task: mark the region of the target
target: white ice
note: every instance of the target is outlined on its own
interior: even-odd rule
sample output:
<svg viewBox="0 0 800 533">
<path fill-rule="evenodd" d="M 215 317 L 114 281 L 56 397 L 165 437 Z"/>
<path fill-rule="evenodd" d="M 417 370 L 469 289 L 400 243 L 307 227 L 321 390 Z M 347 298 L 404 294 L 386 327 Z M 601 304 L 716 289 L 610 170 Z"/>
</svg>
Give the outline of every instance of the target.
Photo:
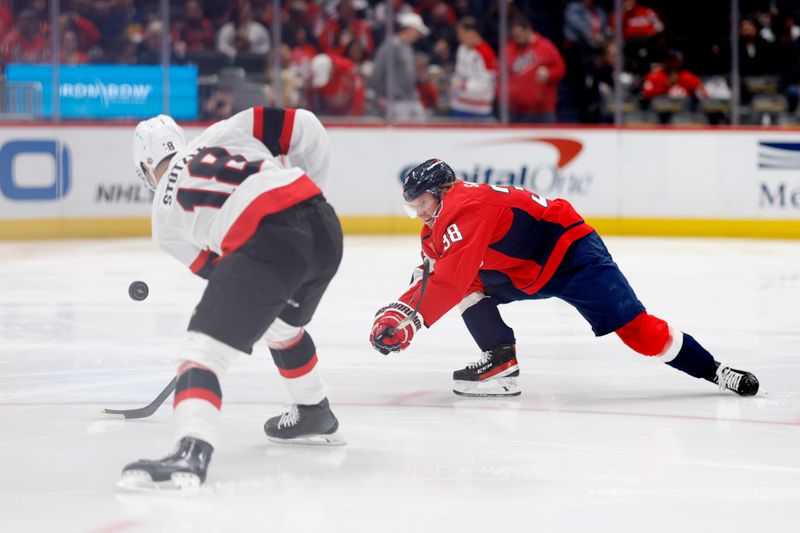
<svg viewBox="0 0 800 533">
<path fill-rule="evenodd" d="M 756 373 L 762 385 L 756 398 L 741 398 L 630 352 L 613 334 L 597 340 L 575 310 L 558 300 L 522 302 L 501 308 L 517 334 L 523 396 L 508 400 L 464 399 L 451 393 L 451 372 L 480 356 L 455 312 L 418 336 L 409 351 L 388 358 L 371 350 L 367 341 L 374 310 L 401 294 L 419 255 L 412 237 L 347 237 L 343 264 L 309 329 L 315 340 L 329 397 L 349 443 L 339 448 L 284 447 L 267 442 L 261 428 L 266 418 L 279 413 L 287 397 L 264 344 L 238 362 L 222 382 L 224 398 L 218 446 L 203 493 L 191 498 L 130 494 L 114 490 L 123 465 L 138 458 L 157 458 L 171 450 L 173 438 L 169 401 L 151 418 L 136 421 L 110 420 L 93 411 L 92 407 L 138 407 L 146 404 L 170 381 L 187 320 L 205 284 L 145 240 L 72 241 L 0 244 L 0 532 L 73 532 L 88 533 L 246 531 L 293 532 L 663 532 L 794 531 L 800 517 L 800 320 L 800 241 L 609 238 L 607 244 L 649 311 L 696 337 L 721 360 Z M 142 303 L 129 300 L 126 287 L 137 278 L 150 284 L 150 297 Z"/>
</svg>

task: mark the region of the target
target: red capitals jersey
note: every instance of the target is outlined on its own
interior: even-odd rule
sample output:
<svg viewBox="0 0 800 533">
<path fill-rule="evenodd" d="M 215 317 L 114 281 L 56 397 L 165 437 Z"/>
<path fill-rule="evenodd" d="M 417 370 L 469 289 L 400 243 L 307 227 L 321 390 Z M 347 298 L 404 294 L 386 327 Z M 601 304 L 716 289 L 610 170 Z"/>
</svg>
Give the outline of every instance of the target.
<svg viewBox="0 0 800 533">
<path fill-rule="evenodd" d="M 548 200 L 520 187 L 496 186 L 459 181 L 444 195 L 438 216 L 432 228 L 424 227 L 421 233 L 422 252 L 434 265 L 418 312 L 429 327 L 471 292 L 482 292 L 483 286 L 478 275 L 480 271 L 498 271 L 507 276 L 516 288 L 530 295 L 535 294 L 550 280 L 571 244 L 593 230 L 565 199 Z M 418 303 L 420 281 L 416 281 L 399 299 L 413 307 Z"/>
</svg>

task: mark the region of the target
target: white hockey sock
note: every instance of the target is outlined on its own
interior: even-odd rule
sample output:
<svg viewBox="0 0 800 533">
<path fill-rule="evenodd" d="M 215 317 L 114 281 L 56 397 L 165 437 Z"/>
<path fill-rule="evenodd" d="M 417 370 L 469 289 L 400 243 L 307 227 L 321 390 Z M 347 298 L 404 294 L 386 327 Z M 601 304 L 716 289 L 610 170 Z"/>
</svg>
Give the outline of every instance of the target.
<svg viewBox="0 0 800 533">
<path fill-rule="evenodd" d="M 287 389 L 292 402 L 296 404 L 307 405 L 316 404 L 323 400 L 326 396 L 323 383 L 315 365 L 311 370 L 302 376 L 291 378 L 283 377 L 283 381 Z"/>
</svg>

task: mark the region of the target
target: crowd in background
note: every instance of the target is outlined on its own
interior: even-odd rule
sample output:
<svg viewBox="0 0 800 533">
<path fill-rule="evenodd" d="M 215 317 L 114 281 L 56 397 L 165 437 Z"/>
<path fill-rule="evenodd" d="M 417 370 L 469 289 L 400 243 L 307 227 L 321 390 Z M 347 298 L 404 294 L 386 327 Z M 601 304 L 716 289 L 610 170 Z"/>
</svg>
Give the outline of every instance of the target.
<svg viewBox="0 0 800 533">
<path fill-rule="evenodd" d="M 391 120 L 426 120 L 432 117 L 454 117 L 461 120 L 490 121 L 497 120 L 501 74 L 508 75 L 508 110 L 511 122 L 611 122 L 614 113 L 615 17 L 612 0 L 545 0 L 509 3 L 508 42 L 499 42 L 499 14 L 497 0 L 392 0 L 393 34 L 387 39 L 387 0 L 283 0 L 280 14 L 273 12 L 272 0 L 170 0 L 170 28 L 164 28 L 157 0 L 60 0 L 60 63 L 65 64 L 159 64 L 162 60 L 162 36 L 170 36 L 170 61 L 175 64 L 197 64 L 205 87 L 200 110 L 202 119 L 218 119 L 253 104 L 275 102 L 279 87 L 282 105 L 307 107 L 325 115 L 359 116 L 391 114 Z M 669 122 L 683 115 L 715 123 L 726 122 L 731 94 L 728 2 L 712 1 L 709 9 L 723 9 L 723 16 L 700 37 L 671 29 L 667 15 L 678 9 L 664 0 L 623 0 L 622 26 L 623 46 L 622 106 L 628 114 Z M 777 114 L 794 117 L 800 100 L 800 27 L 794 22 L 799 8 L 779 0 L 743 0 L 738 42 L 742 104 L 773 121 Z M 51 62 L 50 7 L 47 0 L 0 0 L 0 64 Z M 281 46 L 273 51 L 273 21 L 277 15 L 281 23 Z M 507 72 L 500 72 L 500 47 L 506 50 Z M 280 80 L 275 79 L 274 59 L 280 62 Z"/>
</svg>

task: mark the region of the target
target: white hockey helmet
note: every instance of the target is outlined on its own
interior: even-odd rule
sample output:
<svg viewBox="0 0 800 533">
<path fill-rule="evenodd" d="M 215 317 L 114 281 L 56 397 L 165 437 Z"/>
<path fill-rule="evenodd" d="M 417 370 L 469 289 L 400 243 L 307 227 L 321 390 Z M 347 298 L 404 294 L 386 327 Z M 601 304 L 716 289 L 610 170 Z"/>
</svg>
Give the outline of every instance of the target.
<svg viewBox="0 0 800 533">
<path fill-rule="evenodd" d="M 153 172 L 160 162 L 182 149 L 186 144 L 183 129 L 169 116 L 161 114 L 153 118 L 140 122 L 135 129 L 133 143 L 133 156 L 137 174 L 147 188 L 154 191 L 158 182 Z"/>
</svg>

